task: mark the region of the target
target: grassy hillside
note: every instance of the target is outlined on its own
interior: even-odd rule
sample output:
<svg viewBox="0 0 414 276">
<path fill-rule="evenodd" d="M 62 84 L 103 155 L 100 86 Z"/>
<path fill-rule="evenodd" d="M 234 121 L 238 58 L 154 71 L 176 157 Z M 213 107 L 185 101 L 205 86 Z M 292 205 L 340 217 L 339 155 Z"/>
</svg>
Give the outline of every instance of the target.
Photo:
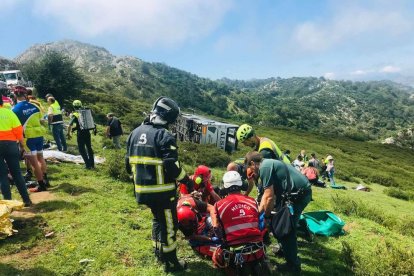
<svg viewBox="0 0 414 276">
<path fill-rule="evenodd" d="M 66 40 L 31 47 L 14 60 L 23 68 L 30 68 L 31 63 L 44 57 L 47 50 L 60 52 L 72 59 L 79 70 L 84 75 L 87 89 L 120 97 L 120 96 L 150 104 L 159 96 L 164 95 L 174 98 L 184 108 L 190 108 L 202 113 L 271 127 L 282 126 L 320 133 L 345 136 L 360 140 L 381 140 L 387 137 L 394 136 L 400 131 L 411 127 L 414 120 L 414 89 L 390 81 L 368 82 L 337 81 L 314 77 L 272 78 L 260 80 L 242 81 L 224 79 L 217 81 L 210 80 L 158 62 L 146 62 L 134 57 L 116 57 L 103 48 L 75 41 Z"/>
<path fill-rule="evenodd" d="M 84 171 L 81 166 L 70 164 L 49 165 L 50 176 L 53 186 L 48 193 L 44 193 L 43 200 L 30 209 L 15 214 L 14 226 L 20 233 L 0 242 L 0 275 L 163 275 L 162 269 L 151 253 L 151 213 L 145 206 L 137 206 L 132 194 L 132 187 L 123 170 L 123 152 L 101 149 L 107 142 L 99 135 L 93 138 L 94 148 L 98 154 L 107 156 L 107 163 L 94 171 Z M 258 133 L 274 139 L 282 149 L 290 148 L 293 154 L 303 148 L 310 152 L 315 151 L 319 156 L 329 153 L 335 157 L 339 183 L 347 186 L 348 190 L 313 188 L 314 198 L 306 210 L 332 210 L 346 222 L 346 236 L 328 238 L 318 237 L 312 243 L 299 238 L 300 255 L 302 259 L 304 275 L 353 275 L 410 275 L 414 269 L 414 225 L 413 202 L 390 197 L 383 192 L 388 188 L 378 184 L 384 179 L 404 190 L 413 191 L 412 183 L 414 168 L 411 154 L 393 147 L 313 135 L 302 132 L 295 132 L 279 129 L 259 128 Z M 187 170 L 194 169 L 195 165 L 201 163 L 213 165 L 214 182 L 218 183 L 224 170 L 223 163 L 245 154 L 248 149 L 244 148 L 230 156 L 210 146 L 197 147 L 192 144 L 180 144 L 181 159 L 185 161 Z M 211 261 L 196 257 L 179 233 L 179 256 L 188 260 L 190 269 L 185 275 L 223 275 L 211 266 Z M 372 192 L 362 192 L 351 189 L 361 182 L 370 187 Z M 269 253 L 272 265 L 284 261 Z M 55 232 L 52 237 L 46 238 L 45 233 Z M 70 151 L 75 151 L 73 138 Z M 375 175 L 384 176 L 376 181 Z M 14 197 L 18 198 L 15 190 Z"/>
</svg>

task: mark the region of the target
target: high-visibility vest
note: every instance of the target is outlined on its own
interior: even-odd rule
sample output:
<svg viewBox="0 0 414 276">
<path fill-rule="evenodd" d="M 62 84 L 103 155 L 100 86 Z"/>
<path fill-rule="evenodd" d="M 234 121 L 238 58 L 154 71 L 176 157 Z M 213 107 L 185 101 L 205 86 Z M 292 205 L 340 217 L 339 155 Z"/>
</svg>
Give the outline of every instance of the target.
<svg viewBox="0 0 414 276">
<path fill-rule="evenodd" d="M 18 118 L 15 113 L 11 110 L 2 106 L 0 106 L 0 141 L 17 141 L 23 139 L 23 128 Z"/>
<path fill-rule="evenodd" d="M 56 100 L 54 103 L 49 106 L 53 109 L 53 115 L 52 124 L 56 123 L 63 122 L 63 120 L 61 108 L 58 102 Z"/>
<path fill-rule="evenodd" d="M 259 137 L 260 141 L 258 152 L 259 152 L 264 149 L 269 149 L 273 151 L 278 159 L 283 161 L 284 163 L 289 164 L 291 163 L 289 159 L 285 156 L 279 148 L 271 139 L 264 137 Z"/>
<path fill-rule="evenodd" d="M 239 194 L 230 194 L 225 198 L 217 202 L 215 206 L 218 218 L 225 233 L 225 239 L 228 245 L 236 245 L 254 242 L 262 241 L 262 234 L 258 227 L 259 219 L 259 215 L 257 203 L 253 198 Z"/>
</svg>

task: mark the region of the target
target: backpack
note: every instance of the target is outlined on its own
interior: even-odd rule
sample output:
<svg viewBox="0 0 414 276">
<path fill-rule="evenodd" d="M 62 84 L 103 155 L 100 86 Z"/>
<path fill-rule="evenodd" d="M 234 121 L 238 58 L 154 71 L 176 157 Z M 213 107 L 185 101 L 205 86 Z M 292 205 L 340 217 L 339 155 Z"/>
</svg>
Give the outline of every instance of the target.
<svg viewBox="0 0 414 276">
<path fill-rule="evenodd" d="M 304 173 L 305 175 L 308 179 L 308 180 L 312 180 L 317 179 L 317 175 L 316 170 L 310 167 L 309 167 L 305 169 Z"/>
<path fill-rule="evenodd" d="M 79 114 L 79 118 L 78 118 L 80 130 L 91 130 L 96 128 L 93 117 L 92 118 L 92 113 L 90 109 L 81 109 L 77 111 Z"/>
</svg>

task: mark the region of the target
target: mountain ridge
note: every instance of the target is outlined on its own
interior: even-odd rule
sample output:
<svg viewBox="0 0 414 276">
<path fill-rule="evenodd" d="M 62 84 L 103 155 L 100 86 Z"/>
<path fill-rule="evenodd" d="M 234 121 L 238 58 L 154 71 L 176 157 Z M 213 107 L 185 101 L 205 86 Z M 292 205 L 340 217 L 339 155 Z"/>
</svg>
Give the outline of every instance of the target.
<svg viewBox="0 0 414 276">
<path fill-rule="evenodd" d="M 24 64 L 36 61 L 48 50 L 62 52 L 74 60 L 76 65 L 84 74 L 89 84 L 88 89 L 103 93 L 107 92 L 150 103 L 158 96 L 163 95 L 172 97 L 178 101 L 182 107 L 193 109 L 198 112 L 236 121 L 269 126 L 280 126 L 320 132 L 335 135 L 345 135 L 356 139 L 369 140 L 382 139 L 393 135 L 400 130 L 411 126 L 414 121 L 414 89 L 391 81 L 378 81 L 360 82 L 329 80 L 322 77 L 301 77 L 283 78 L 277 77 L 265 79 L 244 81 L 223 78 L 215 81 L 160 63 L 150 63 L 135 57 L 127 56 L 117 57 L 104 48 L 72 40 L 64 40 L 45 44 L 36 44 L 17 57 L 14 61 L 18 64 Z"/>
</svg>

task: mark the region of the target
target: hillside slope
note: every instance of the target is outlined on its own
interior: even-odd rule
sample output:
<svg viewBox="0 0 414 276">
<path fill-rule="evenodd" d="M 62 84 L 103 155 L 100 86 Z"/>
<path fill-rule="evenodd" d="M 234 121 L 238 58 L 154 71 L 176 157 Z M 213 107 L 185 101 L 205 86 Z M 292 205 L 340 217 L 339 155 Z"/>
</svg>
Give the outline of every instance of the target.
<svg viewBox="0 0 414 276">
<path fill-rule="evenodd" d="M 131 184 L 108 176 L 108 172 L 123 168 L 124 151 L 103 150 L 100 146 L 104 141 L 102 135 L 93 136 L 93 145 L 98 154 L 107 156 L 106 166 L 99 165 L 96 171 L 86 171 L 80 166 L 69 164 L 49 164 L 49 175 L 52 185 L 46 201 L 37 202 L 34 207 L 14 214 L 14 226 L 19 232 L 7 239 L 0 241 L 0 275 L 164 275 L 161 266 L 152 254 L 151 231 L 151 212 L 146 206 L 136 206 Z M 370 174 L 392 171 L 397 173 L 405 171 L 409 179 L 413 178 L 414 166 L 410 161 L 412 156 L 407 152 L 391 146 L 331 138 L 322 142 L 323 137 L 303 132 L 263 127 L 257 131 L 275 140 L 284 148 L 289 147 L 294 153 L 304 148 L 321 156 L 328 152 L 334 155 L 339 176 L 338 183 L 348 186 L 348 191 L 313 187 L 313 200 L 305 211 L 326 209 L 333 211 L 346 222 L 346 234 L 338 237 L 316 237 L 312 243 L 299 237 L 299 252 L 303 266 L 303 275 L 411 275 L 414 268 L 414 227 L 413 202 L 392 198 L 384 194 L 384 187 L 364 178 L 356 177 L 350 181 L 345 181 L 346 174 L 357 168 Z M 179 245 L 178 254 L 189 262 L 189 271 L 177 275 L 224 275 L 213 267 L 211 261 L 195 255 L 182 235 L 178 234 Z M 199 158 L 211 164 L 219 150 L 212 146 L 201 147 L 180 143 L 180 160 Z M 218 184 L 224 172 L 225 166 L 213 167 L 213 184 Z M 360 182 L 372 189 L 369 193 L 352 190 Z M 268 252 L 271 264 L 282 263 L 283 259 Z M 248 149 L 244 147 L 229 157 L 233 159 L 244 155 Z M 186 163 L 187 172 L 194 170 L 194 164 Z M 75 141 L 70 140 L 70 151 L 74 150 Z M 14 188 L 13 198 L 19 198 Z M 49 238 L 44 235 L 53 232 Z"/>
</svg>

